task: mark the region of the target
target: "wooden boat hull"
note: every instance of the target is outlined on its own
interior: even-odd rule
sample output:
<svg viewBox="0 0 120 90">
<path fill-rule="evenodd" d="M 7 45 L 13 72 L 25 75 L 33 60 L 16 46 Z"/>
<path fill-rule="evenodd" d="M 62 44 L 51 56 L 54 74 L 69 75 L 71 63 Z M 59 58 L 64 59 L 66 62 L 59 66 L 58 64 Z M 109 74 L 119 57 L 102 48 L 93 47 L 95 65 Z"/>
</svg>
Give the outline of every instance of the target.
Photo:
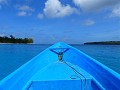
<svg viewBox="0 0 120 90">
<path fill-rule="evenodd" d="M 45 50 L 28 62 L 15 71 L 5 78 L 0 82 L 0 90 L 49 90 L 47 89 L 52 90 L 120 90 L 120 75 L 99 62 L 92 58 L 75 48 L 64 43 L 60 42 L 53 45 Z M 58 59 L 58 56 L 54 53 L 49 50 L 52 48 L 59 48 L 57 47 L 70 48 L 65 54 L 64 53 L 63 60 L 67 63 L 65 64 L 64 62 L 60 62 Z"/>
</svg>

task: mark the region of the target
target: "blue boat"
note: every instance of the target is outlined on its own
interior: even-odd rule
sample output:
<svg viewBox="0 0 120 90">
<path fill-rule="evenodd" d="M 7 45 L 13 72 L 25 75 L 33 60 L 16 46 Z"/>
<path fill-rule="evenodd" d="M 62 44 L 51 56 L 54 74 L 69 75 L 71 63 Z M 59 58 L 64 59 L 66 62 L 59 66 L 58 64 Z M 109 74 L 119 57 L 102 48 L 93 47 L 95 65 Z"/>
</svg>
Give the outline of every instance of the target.
<svg viewBox="0 0 120 90">
<path fill-rule="evenodd" d="M 51 46 L 32 59 L 15 71 L 9 75 L 1 81 L 0 82 L 0 90 L 120 90 L 120 75 L 107 67 L 89 56 L 77 49 L 71 46 L 61 42 L 60 42 Z"/>
</svg>

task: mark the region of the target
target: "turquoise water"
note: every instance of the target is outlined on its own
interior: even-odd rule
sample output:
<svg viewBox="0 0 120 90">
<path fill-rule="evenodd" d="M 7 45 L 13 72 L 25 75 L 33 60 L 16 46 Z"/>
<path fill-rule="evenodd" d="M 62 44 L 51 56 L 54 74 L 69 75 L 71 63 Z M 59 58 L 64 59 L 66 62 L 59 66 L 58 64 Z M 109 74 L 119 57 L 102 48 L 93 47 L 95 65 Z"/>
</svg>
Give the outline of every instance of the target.
<svg viewBox="0 0 120 90">
<path fill-rule="evenodd" d="M 51 45 L 26 45 L 10 44 L 8 45 L 4 44 L 6 45 L 0 45 L 0 80 L 2 79 L 15 70 L 25 63 L 31 59 L 39 53 Z M 104 64 L 115 71 L 119 73 L 120 73 L 120 45 L 71 45 L 79 49 L 85 53 L 89 55 L 94 58 L 100 62 Z"/>
</svg>

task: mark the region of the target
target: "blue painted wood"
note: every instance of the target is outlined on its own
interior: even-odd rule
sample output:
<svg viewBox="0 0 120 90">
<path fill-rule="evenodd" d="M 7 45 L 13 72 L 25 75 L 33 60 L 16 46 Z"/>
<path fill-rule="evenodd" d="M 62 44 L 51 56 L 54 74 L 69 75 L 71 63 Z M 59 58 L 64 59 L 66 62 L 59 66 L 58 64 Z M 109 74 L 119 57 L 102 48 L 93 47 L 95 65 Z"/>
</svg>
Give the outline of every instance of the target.
<svg viewBox="0 0 120 90">
<path fill-rule="evenodd" d="M 120 75 L 99 62 L 92 58 L 75 48 L 64 43 L 60 42 L 53 45 L 45 50 L 28 62 L 12 73 L 1 81 L 0 82 L 0 90 L 34 90 L 35 87 L 35 90 L 36 90 L 41 87 L 42 88 L 44 87 L 46 81 L 47 82 L 46 85 L 50 85 L 49 87 L 53 87 L 54 85 L 54 89 L 52 90 L 62 90 L 62 89 L 67 90 L 73 90 L 69 88 L 74 88 L 74 85 L 78 85 L 78 81 L 79 83 L 82 79 L 83 80 L 82 85 L 83 88 L 86 88 L 86 90 L 109 90 L 120 90 Z M 58 56 L 49 50 L 52 48 L 60 48 L 58 47 L 66 48 L 70 48 L 68 51 L 64 53 L 63 60 L 66 61 L 71 67 L 68 66 L 69 65 L 65 65 L 65 63 L 58 63 Z M 40 90 L 48 90 L 48 87 L 46 86 L 46 88 Z M 61 85 L 65 84 L 67 85 L 62 88 Z M 80 77 L 82 78 L 76 78 L 76 75 L 80 76 Z M 75 79 L 71 79 L 72 74 Z M 44 84 L 43 85 L 43 86 L 39 86 L 40 83 Z M 61 87 L 61 89 L 59 89 L 55 87 Z M 81 73 L 84 77 L 81 76 L 80 75 Z M 76 70 L 74 70 L 71 68 L 72 67 Z M 75 81 L 77 83 L 75 84 L 74 81 Z M 78 72 L 77 74 L 74 72 Z M 61 81 L 62 79 L 64 82 Z M 80 86 L 78 89 L 81 88 Z M 72 83 L 74 84 L 73 86 Z"/>
</svg>

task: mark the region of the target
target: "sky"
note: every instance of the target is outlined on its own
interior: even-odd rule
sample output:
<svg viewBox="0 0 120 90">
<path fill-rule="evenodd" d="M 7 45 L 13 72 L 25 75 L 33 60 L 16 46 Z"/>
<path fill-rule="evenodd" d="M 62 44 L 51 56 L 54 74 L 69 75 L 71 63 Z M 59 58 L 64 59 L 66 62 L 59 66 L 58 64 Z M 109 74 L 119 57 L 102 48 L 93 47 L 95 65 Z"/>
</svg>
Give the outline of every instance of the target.
<svg viewBox="0 0 120 90">
<path fill-rule="evenodd" d="M 73 44 L 80 44 L 85 42 L 102 41 L 119 41 L 120 39 L 120 0 L 0 0 L 0 36 L 7 36 L 12 35 L 19 38 L 33 38 L 34 42 L 34 43 L 43 44 L 50 44 L 58 42 L 63 42 Z"/>
</svg>

